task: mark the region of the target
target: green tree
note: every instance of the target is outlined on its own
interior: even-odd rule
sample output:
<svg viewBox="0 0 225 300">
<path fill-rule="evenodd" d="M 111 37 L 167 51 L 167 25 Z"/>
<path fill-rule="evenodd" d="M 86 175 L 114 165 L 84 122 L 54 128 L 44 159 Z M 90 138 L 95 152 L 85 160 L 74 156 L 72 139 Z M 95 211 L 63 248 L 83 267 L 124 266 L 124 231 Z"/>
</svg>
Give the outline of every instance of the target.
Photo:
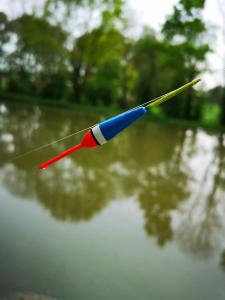
<svg viewBox="0 0 225 300">
<path fill-rule="evenodd" d="M 54 20 L 56 11 L 60 6 L 63 17 L 61 26 L 67 27 L 70 22 L 76 27 L 76 32 L 70 57 L 71 77 L 73 91 L 72 96 L 75 102 L 79 103 L 82 99 L 85 100 L 89 99 L 94 104 L 98 101 L 104 102 L 107 105 L 115 102 L 119 99 L 122 92 L 120 85 L 122 71 L 121 59 L 123 54 L 124 42 L 125 39 L 117 28 L 122 26 L 123 21 L 122 12 L 124 0 L 47 0 L 45 4 L 45 17 L 50 20 Z M 82 13 L 83 17 L 80 21 L 77 11 L 78 7 Z M 97 18 L 95 23 L 92 22 L 92 16 L 97 13 Z"/>
<path fill-rule="evenodd" d="M 113 104 L 121 97 L 122 93 L 121 89 L 123 66 L 120 64 L 125 50 L 124 37 L 117 29 L 101 26 L 75 40 L 73 49 L 71 53 L 72 81 L 74 94 L 73 95 L 74 101 L 79 102 L 83 99 L 87 100 L 88 98 L 94 104 L 100 101 L 107 105 Z"/>
<path fill-rule="evenodd" d="M 121 15 L 122 11 L 122 7 L 125 2 L 124 0 L 46 0 L 44 6 L 44 10 L 46 15 L 52 15 L 52 11 L 53 12 L 60 6 L 58 5 L 63 5 L 65 6 L 67 15 L 71 15 L 72 10 L 77 7 L 84 7 L 94 9 L 101 9 L 102 12 L 107 12 L 108 15 L 112 15 L 117 16 Z"/>
<path fill-rule="evenodd" d="M 157 78 L 159 70 L 157 65 L 158 61 L 159 52 L 160 44 L 156 38 L 153 31 L 149 30 L 149 29 L 145 28 L 143 34 L 138 41 L 134 44 L 133 57 L 134 64 L 138 74 L 135 89 L 135 95 L 138 100 L 141 104 L 146 98 L 146 102 L 150 98 L 156 97 L 158 91 L 157 88 L 158 84 L 157 82 Z"/>
<path fill-rule="evenodd" d="M 7 29 L 8 23 L 8 19 L 6 15 L 2 12 L 0 12 L 0 88 L 3 89 L 4 87 L 5 71 L 5 64 L 6 54 L 4 48 L 4 47 L 7 43 L 9 39 L 9 37 Z"/>
<path fill-rule="evenodd" d="M 58 26 L 52 25 L 42 18 L 33 16 L 33 15 L 24 14 L 20 17 L 9 22 L 8 29 L 12 35 L 16 36 L 15 49 L 8 57 L 8 61 L 11 75 L 9 88 L 15 91 L 36 94 L 41 96 L 62 97 L 62 93 L 65 89 L 66 84 L 65 79 L 65 75 L 67 68 L 67 62 L 66 62 L 68 55 L 65 45 L 67 40 L 67 33 Z"/>
<path fill-rule="evenodd" d="M 151 29 L 145 28 L 145 29 L 141 37 L 135 42 L 133 53 L 133 58 L 135 69 L 137 72 L 137 78 L 135 86 L 135 96 L 138 100 L 139 103 L 156 97 L 176 88 L 184 83 L 184 79 L 179 75 L 184 73 L 185 66 L 176 45 L 172 45 L 165 40 L 160 40 Z M 175 117 L 182 117 L 181 112 L 182 112 L 181 105 L 184 102 L 180 100 L 183 96 L 182 94 L 179 98 L 173 100 L 173 106 L 165 104 L 158 108 L 167 115 Z"/>
<path fill-rule="evenodd" d="M 123 16 L 123 6 L 126 0 L 46 0 L 44 7 L 44 17 L 50 20 L 54 20 L 61 23 L 64 27 L 71 28 L 71 24 L 76 28 L 77 32 L 76 36 L 78 35 L 82 35 L 102 25 L 107 26 L 120 23 L 124 21 Z M 56 14 L 57 10 L 60 11 L 60 14 Z M 57 21 L 58 15 L 62 16 Z M 93 18 L 95 20 L 93 23 Z"/>
<path fill-rule="evenodd" d="M 205 3 L 205 0 L 180 0 L 174 8 L 172 15 L 169 16 L 163 26 L 162 31 L 166 39 L 176 46 L 177 44 L 177 53 L 179 60 L 182 59 L 185 68 L 180 76 L 186 81 L 189 81 L 196 77 L 201 71 L 200 64 L 204 62 L 207 53 L 210 50 L 208 44 L 204 43 L 202 38 L 206 30 L 206 28 L 202 20 L 201 13 Z M 200 115 L 200 102 L 195 101 L 194 97 L 194 93 L 191 88 L 186 94 L 186 98 L 183 116 L 188 119 L 197 119 Z"/>
<path fill-rule="evenodd" d="M 222 125 L 225 125 L 225 87 L 224 85 L 223 88 L 223 92 L 221 98 L 221 113 L 220 120 Z M 222 30 L 224 42 L 225 42 L 225 5 L 223 1 L 219 0 L 218 1 L 219 6 L 223 21 Z M 223 55 L 223 62 L 222 60 L 223 68 L 223 82 L 225 86 L 225 84 L 225 55 Z"/>
</svg>

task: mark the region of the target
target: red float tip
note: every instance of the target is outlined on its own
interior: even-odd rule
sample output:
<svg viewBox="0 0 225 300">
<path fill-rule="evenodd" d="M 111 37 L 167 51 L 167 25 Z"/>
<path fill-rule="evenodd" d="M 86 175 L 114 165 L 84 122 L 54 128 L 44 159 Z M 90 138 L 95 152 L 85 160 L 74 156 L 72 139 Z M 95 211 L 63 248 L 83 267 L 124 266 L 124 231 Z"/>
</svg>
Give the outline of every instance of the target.
<svg viewBox="0 0 225 300">
<path fill-rule="evenodd" d="M 90 129 L 89 129 L 84 136 L 82 142 L 79 144 L 67 150 L 53 158 L 44 163 L 39 166 L 39 168 L 43 170 L 50 166 L 52 164 L 56 162 L 66 156 L 84 147 L 90 148 L 95 147 L 99 146 L 98 145 L 94 138 Z"/>
<path fill-rule="evenodd" d="M 82 148 L 83 147 L 82 144 L 79 144 L 75 146 L 54 157 L 46 162 L 40 165 L 39 168 L 43 170 L 45 169 L 54 163 L 68 155 Z"/>
</svg>

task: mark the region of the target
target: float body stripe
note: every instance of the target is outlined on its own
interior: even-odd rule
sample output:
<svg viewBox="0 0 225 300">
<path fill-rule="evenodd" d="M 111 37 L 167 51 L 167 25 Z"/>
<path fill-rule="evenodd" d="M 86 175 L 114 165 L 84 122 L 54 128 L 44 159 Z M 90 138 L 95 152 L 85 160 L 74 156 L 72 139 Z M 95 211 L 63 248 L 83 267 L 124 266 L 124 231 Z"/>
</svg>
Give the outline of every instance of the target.
<svg viewBox="0 0 225 300">
<path fill-rule="evenodd" d="M 92 128 L 91 129 L 92 134 L 94 138 L 100 146 L 101 145 L 102 145 L 107 142 L 107 141 L 103 135 L 99 126 L 99 124 L 97 125 Z"/>
<path fill-rule="evenodd" d="M 130 110 L 119 115 L 109 119 L 100 123 L 98 128 L 101 132 L 102 136 L 103 136 L 105 141 L 108 141 L 117 135 L 122 131 L 139 119 L 145 114 L 148 112 L 148 108 L 146 107 L 141 106 L 132 110 Z M 99 141 L 98 137 L 97 140 Z M 101 141 L 100 144 L 102 144 Z"/>
<path fill-rule="evenodd" d="M 97 146 L 98 145 L 99 147 L 100 144 L 96 138 L 92 130 L 92 128 L 90 128 L 90 132 L 93 139 Z"/>
</svg>

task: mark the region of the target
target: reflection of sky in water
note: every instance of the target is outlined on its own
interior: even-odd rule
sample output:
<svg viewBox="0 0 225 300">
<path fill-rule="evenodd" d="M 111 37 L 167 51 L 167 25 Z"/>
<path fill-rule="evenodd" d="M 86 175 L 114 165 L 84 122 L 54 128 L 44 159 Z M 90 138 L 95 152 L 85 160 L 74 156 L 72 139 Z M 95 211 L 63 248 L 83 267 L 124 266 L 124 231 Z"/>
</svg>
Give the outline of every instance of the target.
<svg viewBox="0 0 225 300">
<path fill-rule="evenodd" d="M 104 237 L 109 246 L 114 247 L 128 247 L 129 243 L 137 243 L 141 247 L 136 249 L 136 260 L 143 246 L 144 256 L 148 262 L 148 251 L 153 251 L 159 262 L 166 255 L 177 261 L 177 269 L 181 266 L 179 260 L 189 264 L 185 254 L 199 262 L 207 260 L 211 262 L 210 268 L 225 265 L 224 261 L 225 205 L 225 163 L 224 136 L 220 134 L 209 134 L 201 130 L 195 130 L 144 122 L 140 122 L 108 144 L 98 149 L 85 150 L 66 158 L 45 171 L 38 171 L 38 165 L 55 154 L 77 143 L 80 137 L 75 137 L 21 159 L 6 163 L 13 156 L 8 146 L 14 146 L 13 150 L 16 155 L 69 134 L 96 122 L 101 116 L 84 115 L 66 111 L 47 108 L 17 107 L 0 105 L 0 149 L 2 158 L 0 168 L 1 183 L 0 192 L 2 196 L 5 189 L 16 199 L 21 200 L 16 204 L 25 207 L 35 199 L 57 224 L 76 224 L 76 230 L 81 230 L 81 239 L 84 226 L 90 230 L 91 238 L 110 232 L 111 239 Z M 93 232 L 92 225 L 99 222 L 105 227 Z M 121 255 L 121 263 L 124 263 L 125 256 Z M 120 236 L 124 232 L 130 239 Z M 133 262 L 129 252 L 128 262 Z M 32 214 L 36 213 L 36 208 L 31 209 Z M 178 276 L 178 272 L 174 270 L 174 277 Z M 202 271 L 193 268 L 200 275 Z M 145 271 L 151 277 L 150 270 Z M 173 299 L 179 299 L 177 293 Z M 122 245 L 125 239 L 127 245 Z M 85 247 L 82 251 L 87 251 Z"/>
</svg>

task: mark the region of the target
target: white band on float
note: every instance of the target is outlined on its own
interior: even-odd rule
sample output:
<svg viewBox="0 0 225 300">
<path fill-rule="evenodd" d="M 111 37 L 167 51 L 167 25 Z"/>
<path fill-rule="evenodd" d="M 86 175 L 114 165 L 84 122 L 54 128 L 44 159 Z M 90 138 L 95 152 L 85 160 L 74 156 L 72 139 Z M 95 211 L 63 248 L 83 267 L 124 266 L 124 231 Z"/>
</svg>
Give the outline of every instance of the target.
<svg viewBox="0 0 225 300">
<path fill-rule="evenodd" d="M 91 129 L 94 136 L 100 145 L 101 145 L 107 142 L 107 141 L 103 135 L 99 126 L 100 125 L 97 125 L 92 128 Z"/>
</svg>

